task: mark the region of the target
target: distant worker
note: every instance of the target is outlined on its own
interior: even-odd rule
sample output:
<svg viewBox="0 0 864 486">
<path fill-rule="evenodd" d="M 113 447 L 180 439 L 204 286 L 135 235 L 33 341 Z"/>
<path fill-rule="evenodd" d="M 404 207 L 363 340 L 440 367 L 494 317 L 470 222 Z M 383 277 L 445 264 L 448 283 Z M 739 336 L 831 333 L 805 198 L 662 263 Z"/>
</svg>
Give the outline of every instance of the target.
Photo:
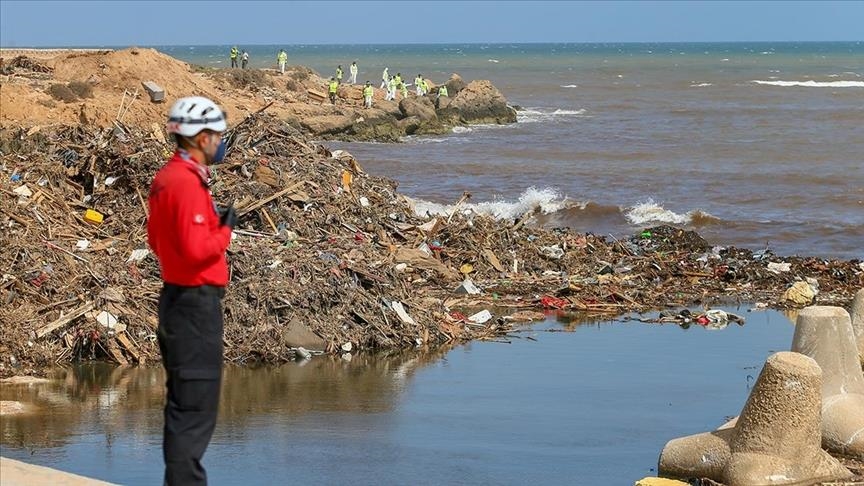
<svg viewBox="0 0 864 486">
<path fill-rule="evenodd" d="M 338 92 L 339 82 L 335 78 L 331 76 L 329 84 L 329 97 L 331 104 L 335 105 L 337 92 Z"/>
<path fill-rule="evenodd" d="M 382 82 L 380 87 L 381 89 L 385 89 L 386 88 L 389 81 L 390 76 L 389 75 L 389 68 L 385 67 L 382 74 Z"/>
<path fill-rule="evenodd" d="M 349 68 L 350 76 L 349 81 L 352 85 L 357 83 L 358 65 L 357 67 L 356 61 L 354 61 Z"/>
<path fill-rule="evenodd" d="M 388 82 L 388 87 L 387 100 L 395 100 L 396 96 L 397 85 L 395 76 L 392 76 Z"/>
<path fill-rule="evenodd" d="M 408 97 L 408 89 L 406 83 L 402 82 L 399 84 L 399 88 L 403 99 L 407 99 Z"/>
<path fill-rule="evenodd" d="M 233 45 L 230 52 L 231 68 L 237 68 L 238 66 L 238 57 L 239 51 L 237 47 Z"/>
<path fill-rule="evenodd" d="M 280 71 L 280 73 L 284 75 L 287 61 L 287 53 L 283 50 L 285 49 L 281 49 L 277 56 L 277 61 Z"/>
<path fill-rule="evenodd" d="M 222 301 L 229 278 L 226 254 L 238 218 L 233 206 L 216 210 L 208 186 L 210 171 L 208 167 L 223 160 L 226 148 L 223 135 L 227 128 L 224 113 L 213 101 L 201 96 L 178 99 L 169 112 L 167 130 L 177 145 L 174 153 L 153 178 L 148 200 L 147 241 L 158 260 L 163 283 L 158 300 L 158 324 L 157 337 L 166 378 L 166 394 L 162 448 L 165 465 L 164 485 L 207 485 L 207 476 L 201 462 L 216 427 L 223 365 L 223 326 Z"/>
<path fill-rule="evenodd" d="M 338 65 L 335 74 L 336 79 L 340 85 L 342 83 L 343 75 L 343 70 L 341 65 Z"/>
<path fill-rule="evenodd" d="M 426 96 L 428 93 L 430 89 L 428 80 L 424 78 L 422 81 L 422 96 Z"/>
<path fill-rule="evenodd" d="M 402 80 L 401 73 L 397 73 L 395 77 L 397 85 L 401 84 L 402 82 Z"/>
<path fill-rule="evenodd" d="M 417 97 L 423 96 L 423 86 L 424 82 L 423 79 L 422 74 L 418 74 L 414 81 L 415 88 L 415 92 Z"/>
<path fill-rule="evenodd" d="M 248 64 L 249 59 L 249 55 L 247 51 L 244 50 L 242 54 L 242 69 L 246 69 Z"/>
<path fill-rule="evenodd" d="M 364 89 L 363 87 L 364 105 L 365 108 L 371 108 L 374 94 L 374 89 L 371 84 L 371 82 L 367 80 Z"/>
<path fill-rule="evenodd" d="M 439 98 L 444 97 L 448 97 L 448 93 L 447 86 L 445 85 L 441 85 L 438 89 L 437 97 Z"/>
</svg>

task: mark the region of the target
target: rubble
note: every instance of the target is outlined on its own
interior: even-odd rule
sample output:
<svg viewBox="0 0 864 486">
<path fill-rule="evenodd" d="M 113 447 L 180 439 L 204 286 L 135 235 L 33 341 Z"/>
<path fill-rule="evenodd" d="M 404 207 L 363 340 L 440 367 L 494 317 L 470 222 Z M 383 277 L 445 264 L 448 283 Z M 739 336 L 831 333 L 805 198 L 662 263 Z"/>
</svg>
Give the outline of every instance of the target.
<svg viewBox="0 0 864 486">
<path fill-rule="evenodd" d="M 218 204 L 234 203 L 241 218 L 229 251 L 231 282 L 225 301 L 225 358 L 233 363 L 280 362 L 293 359 L 300 344 L 336 354 L 350 342 L 353 351 L 433 345 L 505 335 L 517 319 L 502 319 L 509 310 L 551 309 L 609 315 L 722 302 L 729 298 L 786 308 L 800 305 L 782 298 L 788 288 L 812 278 L 819 286 L 813 302 L 824 305 L 847 305 L 864 280 L 860 262 L 803 257 L 780 258 L 768 252 L 712 247 L 696 233 L 667 226 L 652 228 L 624 240 L 531 225 L 531 213 L 510 222 L 458 210 L 445 219 L 417 215 L 392 180 L 371 175 L 347 152 L 333 153 L 261 109 L 229 130 L 227 163 L 214 167 L 211 189 Z M 153 176 L 172 150 L 159 126 L 130 127 L 118 122 L 112 127 L 3 128 L 0 135 L 0 309 L 4 330 L 0 338 L 0 376 L 36 372 L 54 363 L 80 359 L 102 359 L 134 363 L 158 361 L 156 305 L 161 284 L 157 262 L 146 244 L 147 191 Z M 479 324 L 459 313 L 468 309 L 490 311 Z M 481 294 L 454 292 L 468 277 Z M 789 271 L 772 272 L 771 262 L 788 263 Z"/>
</svg>

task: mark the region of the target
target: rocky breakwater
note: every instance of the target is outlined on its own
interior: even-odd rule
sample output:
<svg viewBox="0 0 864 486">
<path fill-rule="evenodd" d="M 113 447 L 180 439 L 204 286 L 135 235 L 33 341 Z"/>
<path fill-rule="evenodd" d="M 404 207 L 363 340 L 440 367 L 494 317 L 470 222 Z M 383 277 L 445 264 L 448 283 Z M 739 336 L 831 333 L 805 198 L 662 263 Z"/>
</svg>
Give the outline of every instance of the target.
<svg viewBox="0 0 864 486">
<path fill-rule="evenodd" d="M 326 101 L 314 102 L 314 89 L 310 93 L 310 103 L 294 105 L 294 112 L 286 117 L 289 124 L 317 138 L 360 141 L 367 140 L 394 142 L 407 135 L 437 134 L 449 132 L 456 126 L 487 124 L 507 124 L 516 122 L 516 110 L 510 106 L 502 93 L 490 81 L 478 80 L 467 83 L 454 73 L 446 83 L 448 97 L 438 97 L 440 86 L 430 82 L 430 90 L 427 96 L 416 96 L 411 92 L 407 98 L 398 97 L 398 101 L 385 100 L 386 91 L 376 88 L 372 108 L 367 109 L 362 106 L 362 85 L 340 85 L 335 106 Z"/>
</svg>

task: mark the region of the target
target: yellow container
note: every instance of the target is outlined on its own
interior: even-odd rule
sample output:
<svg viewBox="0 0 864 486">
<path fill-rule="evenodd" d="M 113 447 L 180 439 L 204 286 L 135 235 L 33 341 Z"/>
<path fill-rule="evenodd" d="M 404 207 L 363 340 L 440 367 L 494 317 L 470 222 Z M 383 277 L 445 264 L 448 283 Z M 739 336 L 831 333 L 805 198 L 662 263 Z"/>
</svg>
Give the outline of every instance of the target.
<svg viewBox="0 0 864 486">
<path fill-rule="evenodd" d="M 94 210 L 88 209 L 85 211 L 84 218 L 85 220 L 93 223 L 100 224 L 103 222 L 104 216 L 100 213 Z"/>
</svg>

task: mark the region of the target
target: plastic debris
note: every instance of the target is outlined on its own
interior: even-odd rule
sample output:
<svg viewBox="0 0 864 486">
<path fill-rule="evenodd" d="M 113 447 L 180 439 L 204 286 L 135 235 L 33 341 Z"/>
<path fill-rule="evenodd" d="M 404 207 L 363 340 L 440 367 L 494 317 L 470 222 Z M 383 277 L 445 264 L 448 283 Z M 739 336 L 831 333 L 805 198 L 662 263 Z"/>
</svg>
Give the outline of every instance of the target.
<svg viewBox="0 0 864 486">
<path fill-rule="evenodd" d="M 778 262 L 769 262 L 767 265 L 767 270 L 773 273 L 778 274 L 786 272 L 789 272 L 791 268 L 791 264 L 787 262 L 780 263 Z"/>
<path fill-rule="evenodd" d="M 491 312 L 487 310 L 484 310 L 468 317 L 467 320 L 474 323 L 479 324 L 483 324 L 487 322 L 493 318 Z"/>
<path fill-rule="evenodd" d="M 477 288 L 471 279 L 466 278 L 455 291 L 456 294 L 460 294 L 477 295 L 481 293 L 481 289 Z"/>
</svg>

